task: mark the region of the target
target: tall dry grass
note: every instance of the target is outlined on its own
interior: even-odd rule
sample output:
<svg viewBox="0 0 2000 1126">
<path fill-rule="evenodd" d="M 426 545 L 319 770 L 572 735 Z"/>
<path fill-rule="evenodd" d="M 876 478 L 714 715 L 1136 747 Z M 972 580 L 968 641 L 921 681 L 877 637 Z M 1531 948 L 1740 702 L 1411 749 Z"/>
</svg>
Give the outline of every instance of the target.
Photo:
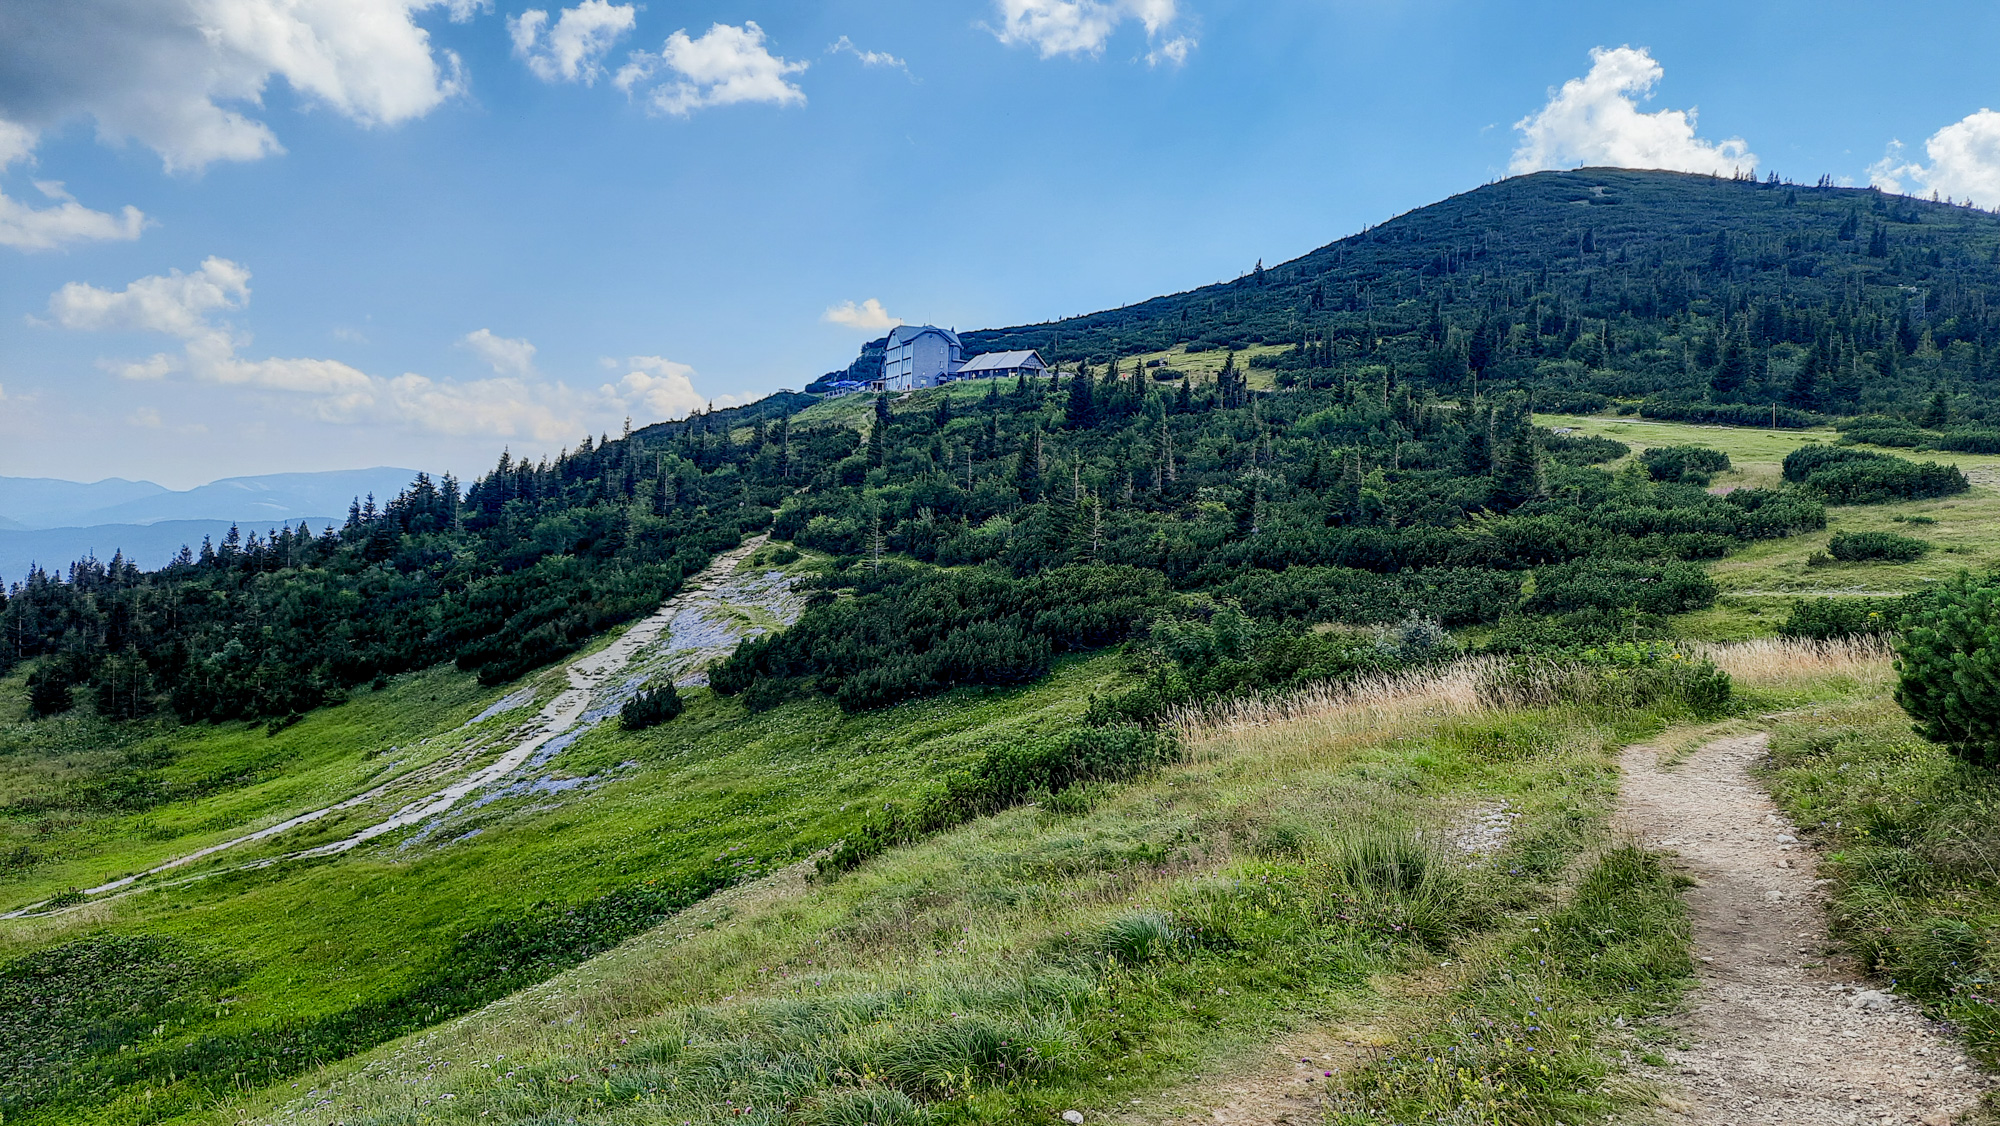
<svg viewBox="0 0 2000 1126">
<path fill-rule="evenodd" d="M 1411 720 L 1474 715 L 1556 702 L 1553 694 L 1536 691 L 1545 679 L 1510 675 L 1511 663 L 1497 657 L 1475 656 L 1437 667 L 1370 677 L 1343 684 L 1323 683 L 1288 692 L 1187 705 L 1171 712 L 1166 723 L 1191 746 L 1260 729 L 1279 727 L 1296 728 L 1292 737 L 1377 734 Z M 1686 651 L 1709 661 L 1742 685 L 1773 688 L 1842 679 L 1864 684 L 1886 680 L 1891 674 L 1892 646 L 1880 637 L 1824 640 L 1780 639 L 1695 644 Z"/>
<path fill-rule="evenodd" d="M 1892 674 L 1892 643 L 1880 637 L 1855 637 L 1827 640 L 1773 638 L 1731 643 L 1702 644 L 1693 648 L 1696 654 L 1708 659 L 1738 682 L 1759 687 L 1779 687 L 1807 682 L 1822 682 L 1838 678 L 1864 684 L 1887 680 Z"/>
<path fill-rule="evenodd" d="M 1170 713 L 1166 723 L 1191 745 L 1221 737 L 1277 725 L 1303 724 L 1324 728 L 1327 735 L 1378 731 L 1418 717 L 1470 715 L 1493 710 L 1498 703 L 1493 690 L 1506 664 L 1496 657 L 1472 657 L 1441 666 L 1368 677 L 1351 682 L 1314 684 L 1295 691 L 1207 702 L 1179 708 Z"/>
</svg>

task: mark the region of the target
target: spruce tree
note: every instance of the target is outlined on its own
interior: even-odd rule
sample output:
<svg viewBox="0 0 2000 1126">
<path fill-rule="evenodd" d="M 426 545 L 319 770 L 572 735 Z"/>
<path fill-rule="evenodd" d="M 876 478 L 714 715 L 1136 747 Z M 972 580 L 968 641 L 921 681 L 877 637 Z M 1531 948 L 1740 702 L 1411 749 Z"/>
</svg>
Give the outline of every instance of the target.
<svg viewBox="0 0 2000 1126">
<path fill-rule="evenodd" d="M 1079 369 L 1070 381 L 1068 397 L 1065 408 L 1065 423 L 1069 429 L 1088 429 L 1094 426 L 1098 417 L 1098 411 L 1088 370 L 1086 366 Z"/>
<path fill-rule="evenodd" d="M 1540 449 L 1535 441 L 1531 427 L 1523 426 L 1517 428 L 1507 453 L 1497 470 L 1494 483 L 1495 501 L 1509 509 L 1546 495 Z"/>
</svg>

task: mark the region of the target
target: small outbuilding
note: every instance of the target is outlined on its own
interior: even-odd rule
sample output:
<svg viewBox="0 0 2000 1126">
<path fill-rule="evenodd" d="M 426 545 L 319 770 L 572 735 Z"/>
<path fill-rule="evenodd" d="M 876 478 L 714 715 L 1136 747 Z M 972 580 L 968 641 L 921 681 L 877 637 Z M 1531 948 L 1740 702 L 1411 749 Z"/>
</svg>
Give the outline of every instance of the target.
<svg viewBox="0 0 2000 1126">
<path fill-rule="evenodd" d="M 1013 377 L 1023 376 L 1046 377 L 1049 373 L 1048 366 L 1035 350 L 984 353 L 966 362 L 952 376 L 958 379 Z"/>
</svg>

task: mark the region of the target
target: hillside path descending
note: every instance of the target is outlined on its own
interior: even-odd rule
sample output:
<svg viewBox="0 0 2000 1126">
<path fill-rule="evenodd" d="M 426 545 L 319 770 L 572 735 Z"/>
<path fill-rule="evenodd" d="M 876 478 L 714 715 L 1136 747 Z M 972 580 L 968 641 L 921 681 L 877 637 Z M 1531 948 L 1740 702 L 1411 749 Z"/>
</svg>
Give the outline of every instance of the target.
<svg viewBox="0 0 2000 1126">
<path fill-rule="evenodd" d="M 1676 853 L 1697 884 L 1689 893 L 1699 980 L 1680 1026 L 1692 1046 L 1670 1053 L 1678 1073 L 1675 1092 L 1664 1100 L 1675 1120 L 1707 1126 L 1821 1126 L 1825 1124 L 1919 1123 L 1942 1126 L 1976 1107 L 1987 1079 L 1949 1037 L 1907 1000 L 1841 978 L 1835 965 L 1817 969 L 1829 944 L 1823 896 L 1814 877 L 1814 855 L 1748 772 L 1767 747 L 1765 734 L 1716 738 L 1679 763 L 1665 763 L 1659 746 L 1639 745 L 1625 749 L 1619 827 L 1650 847 Z"/>
<path fill-rule="evenodd" d="M 791 624 L 804 604 L 781 575 L 737 575 L 737 568 L 769 538 L 761 534 L 718 556 L 654 613 L 632 626 L 603 649 L 570 662 L 563 671 L 567 686 L 528 723 L 509 735 L 511 746 L 490 764 L 440 784 L 437 771 L 420 771 L 336 802 L 162 862 L 139 873 L 102 882 L 83 891 L 92 901 L 162 883 L 151 880 L 205 859 L 270 838 L 360 806 L 398 800 L 395 790 L 415 791 L 387 814 L 336 840 L 224 870 L 262 868 L 281 861 L 341 854 L 389 833 L 443 817 L 470 796 L 509 783 L 526 770 L 539 766 L 619 710 L 646 681 L 666 675 L 686 683 L 690 673 L 727 654 L 739 639 L 763 628 L 745 625 L 733 611 L 736 598 L 744 597 L 777 626 Z M 0 919 L 36 914 L 46 906 L 40 902 L 0 915 Z M 214 869 L 176 882 L 218 874 Z"/>
</svg>

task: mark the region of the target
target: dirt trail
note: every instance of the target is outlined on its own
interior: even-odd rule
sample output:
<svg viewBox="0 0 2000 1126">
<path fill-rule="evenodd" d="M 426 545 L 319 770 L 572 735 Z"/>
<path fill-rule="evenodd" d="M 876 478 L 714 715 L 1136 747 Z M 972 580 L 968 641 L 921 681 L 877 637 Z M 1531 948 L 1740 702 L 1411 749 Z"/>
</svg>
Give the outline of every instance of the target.
<svg viewBox="0 0 2000 1126">
<path fill-rule="evenodd" d="M 1665 1101 L 1678 1121 L 1718 1126 L 1819 1126 L 1823 1124 L 1948 1123 L 1975 1107 L 1987 1080 L 1949 1038 L 1910 1003 L 1843 975 L 1837 963 L 1826 963 L 1827 923 L 1810 852 L 1748 772 L 1765 749 L 1764 734 L 1716 739 L 1680 763 L 1663 763 L 1660 746 L 1633 746 L 1624 751 L 1620 828 L 1650 846 L 1677 853 L 1698 884 L 1690 893 L 1699 981 L 1681 1028 L 1693 1046 L 1670 1053 L 1678 1069 L 1677 1088 Z"/>
<path fill-rule="evenodd" d="M 567 686 L 528 724 L 508 737 L 517 740 L 496 761 L 439 786 L 433 770 L 423 770 L 340 801 L 166 861 L 145 870 L 84 889 L 94 902 L 133 890 L 140 881 L 173 872 L 195 862 L 311 824 L 330 815 L 375 802 L 414 783 L 425 788 L 392 812 L 335 841 L 240 866 L 244 869 L 262 868 L 281 861 L 345 853 L 377 837 L 442 817 L 468 797 L 510 779 L 526 767 L 537 766 L 617 711 L 642 683 L 661 672 L 686 682 L 682 674 L 728 652 L 743 635 L 763 630 L 736 620 L 731 611 L 738 598 L 782 626 L 795 619 L 802 605 L 781 575 L 736 576 L 737 567 L 768 540 L 761 534 L 716 557 L 705 570 L 687 580 L 680 592 L 600 651 L 571 662 L 564 671 Z M 47 906 L 39 902 L 1 915 L 0 919 L 36 914 Z M 495 714 L 523 694 L 516 692 L 480 718 Z"/>
</svg>

